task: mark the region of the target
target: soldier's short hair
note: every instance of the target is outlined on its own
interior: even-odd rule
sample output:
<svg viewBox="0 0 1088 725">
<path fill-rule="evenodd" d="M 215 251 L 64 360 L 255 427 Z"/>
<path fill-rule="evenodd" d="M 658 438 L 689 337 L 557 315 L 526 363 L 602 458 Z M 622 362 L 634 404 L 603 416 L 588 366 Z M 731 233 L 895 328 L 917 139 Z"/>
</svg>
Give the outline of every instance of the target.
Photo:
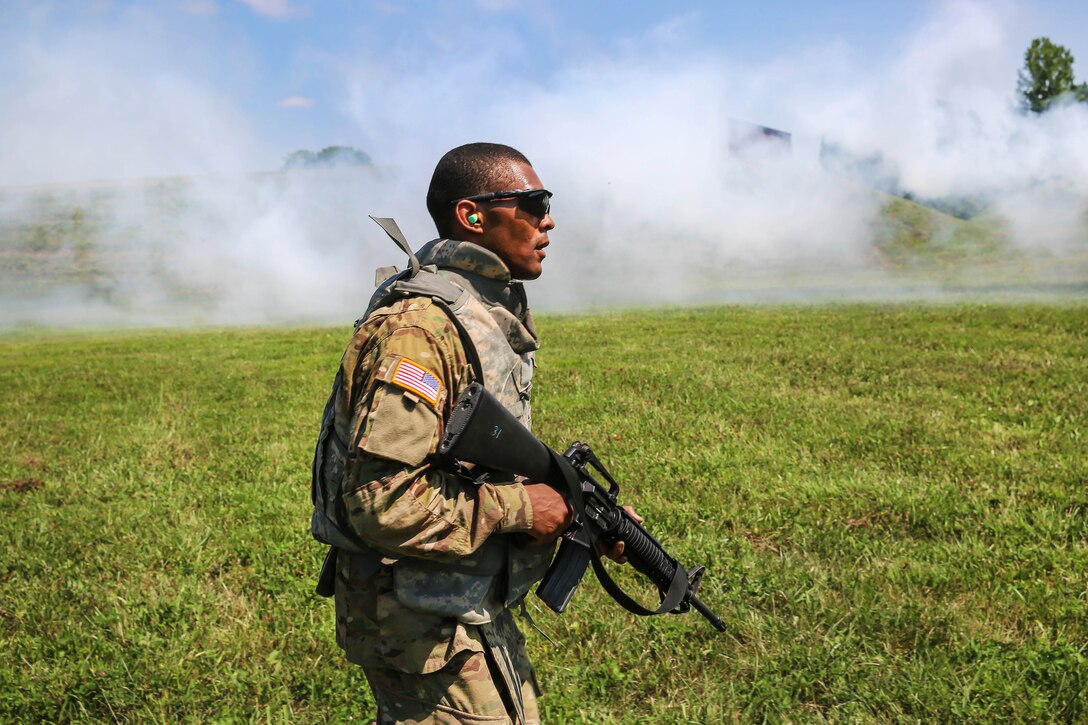
<svg viewBox="0 0 1088 725">
<path fill-rule="evenodd" d="M 432 176 L 426 199 L 427 207 L 440 236 L 449 237 L 453 230 L 454 208 L 451 202 L 466 197 L 498 190 L 495 185 L 503 181 L 510 162 L 532 165 L 523 154 L 512 147 L 494 143 L 479 142 L 462 145 L 449 151 L 439 161 Z"/>
</svg>

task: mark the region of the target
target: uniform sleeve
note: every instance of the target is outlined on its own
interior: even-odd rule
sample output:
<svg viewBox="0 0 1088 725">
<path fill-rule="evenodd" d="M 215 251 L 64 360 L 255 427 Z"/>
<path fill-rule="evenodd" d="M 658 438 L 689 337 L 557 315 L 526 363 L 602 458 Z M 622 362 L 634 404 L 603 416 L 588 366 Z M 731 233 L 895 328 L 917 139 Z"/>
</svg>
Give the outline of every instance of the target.
<svg viewBox="0 0 1088 725">
<path fill-rule="evenodd" d="M 532 527 L 532 508 L 523 484 L 476 484 L 470 480 L 432 468 L 427 457 L 436 451 L 453 403 L 469 381 L 469 367 L 455 330 L 447 320 L 431 320 L 433 324 L 397 327 L 374 336 L 374 343 L 357 361 L 352 388 L 352 441 L 344 499 L 348 519 L 363 541 L 390 555 L 445 559 L 462 557 L 478 549 L 492 534 L 525 531 Z"/>
</svg>

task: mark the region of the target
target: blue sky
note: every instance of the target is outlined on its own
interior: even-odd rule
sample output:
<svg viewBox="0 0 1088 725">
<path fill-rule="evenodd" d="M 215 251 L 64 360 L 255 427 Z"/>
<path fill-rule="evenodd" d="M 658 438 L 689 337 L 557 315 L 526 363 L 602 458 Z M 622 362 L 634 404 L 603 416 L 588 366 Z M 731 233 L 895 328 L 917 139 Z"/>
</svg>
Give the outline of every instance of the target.
<svg viewBox="0 0 1088 725">
<path fill-rule="evenodd" d="M 200 147 L 201 137 L 223 136 L 222 170 L 276 168 L 287 152 L 341 143 L 363 148 L 379 161 L 392 162 L 385 151 L 414 143 L 394 135 L 426 133 L 427 123 L 407 116 L 459 117 L 458 132 L 495 133 L 484 116 L 474 125 L 466 121 L 501 95 L 504 109 L 517 105 L 519 91 L 532 95 L 555 93 L 601 66 L 611 72 L 653 70 L 711 62 L 730 66 L 737 79 L 749 74 L 756 80 L 736 94 L 731 113 L 771 124 L 796 123 L 770 80 L 790 68 L 797 87 L 811 63 L 814 85 L 853 83 L 860 75 L 893 65 L 931 26 L 939 26 L 961 6 L 998 15 L 1010 95 L 1018 59 L 1033 36 L 1048 35 L 1080 56 L 1079 77 L 1088 77 L 1088 2 L 1067 0 L 1032 2 L 802 2 L 787 0 L 670 3 L 630 2 L 515 2 L 508 0 L 398 2 L 394 0 L 213 0 L 47 2 L 5 1 L 0 11 L 1 87 L 10 101 L 0 113 L 0 131 L 26 145 L 52 149 L 44 165 L 11 163 L 0 184 L 110 175 L 109 164 L 95 163 L 90 150 L 144 138 L 142 161 L 130 158 L 114 167 L 119 175 L 150 175 L 215 170 L 215 161 L 184 164 L 184 149 Z M 175 151 L 163 147 L 162 160 L 145 149 L 169 145 L 176 135 Z M 86 126 L 75 128 L 86 113 Z"/>
</svg>

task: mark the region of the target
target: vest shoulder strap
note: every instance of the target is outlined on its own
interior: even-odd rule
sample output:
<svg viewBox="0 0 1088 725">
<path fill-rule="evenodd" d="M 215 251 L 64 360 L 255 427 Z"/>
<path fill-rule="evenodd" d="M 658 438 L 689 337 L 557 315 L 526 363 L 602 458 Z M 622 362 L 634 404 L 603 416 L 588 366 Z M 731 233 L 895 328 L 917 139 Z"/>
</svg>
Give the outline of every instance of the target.
<svg viewBox="0 0 1088 725">
<path fill-rule="evenodd" d="M 373 311 L 398 298 L 417 296 L 430 297 L 447 315 L 457 330 L 476 379 L 483 383 L 483 367 L 476 347 L 464 324 L 455 313 L 464 306 L 470 293 L 446 277 L 440 275 L 434 265 L 422 266 L 395 220 L 370 216 L 409 257 L 410 269 L 385 278 L 380 284 L 368 307 L 367 314 L 356 323 L 356 327 Z M 379 275 L 389 268 L 381 268 Z"/>
<path fill-rule="evenodd" d="M 444 302 L 447 306 L 454 305 L 460 300 L 461 296 L 468 293 L 463 289 L 441 275 L 437 274 L 436 269 L 424 267 L 414 276 L 402 275 L 391 286 L 389 291 L 400 296 L 426 296 Z"/>
<path fill-rule="evenodd" d="M 380 218 L 370 215 L 370 218 L 377 223 L 398 246 L 408 255 L 410 263 L 411 276 L 415 276 L 418 272 L 421 266 L 417 258 L 395 220 L 391 218 Z"/>
</svg>

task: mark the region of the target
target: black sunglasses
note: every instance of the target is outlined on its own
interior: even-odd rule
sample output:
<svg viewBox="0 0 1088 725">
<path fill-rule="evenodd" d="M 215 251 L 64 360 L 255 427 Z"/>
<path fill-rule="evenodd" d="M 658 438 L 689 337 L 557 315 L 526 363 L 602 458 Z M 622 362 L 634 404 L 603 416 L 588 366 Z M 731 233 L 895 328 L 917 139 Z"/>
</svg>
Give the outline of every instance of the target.
<svg viewBox="0 0 1088 725">
<path fill-rule="evenodd" d="M 455 204 L 462 200 L 467 201 L 485 202 L 506 199 L 516 199 L 518 208 L 527 213 L 541 219 L 550 212 L 550 198 L 553 192 L 543 189 L 534 189 L 526 190 L 504 190 L 455 199 L 449 203 Z"/>
</svg>

